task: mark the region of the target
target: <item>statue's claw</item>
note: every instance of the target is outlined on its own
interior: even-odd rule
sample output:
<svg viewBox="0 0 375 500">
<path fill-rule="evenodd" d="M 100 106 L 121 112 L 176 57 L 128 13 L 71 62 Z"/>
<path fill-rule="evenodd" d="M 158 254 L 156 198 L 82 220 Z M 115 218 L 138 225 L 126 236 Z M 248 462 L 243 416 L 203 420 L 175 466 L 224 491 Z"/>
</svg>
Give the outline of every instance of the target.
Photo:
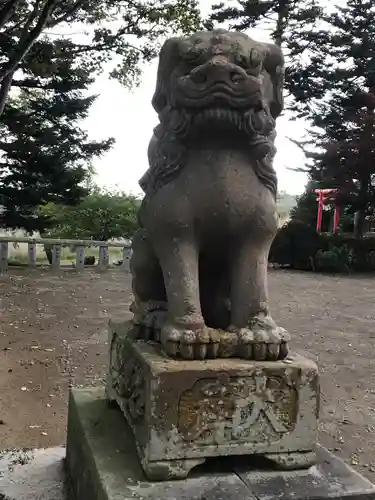
<svg viewBox="0 0 375 500">
<path fill-rule="evenodd" d="M 285 329 L 278 326 L 271 317 L 263 314 L 259 314 L 251 319 L 247 328 L 240 328 L 230 327 L 230 331 L 235 332 L 238 339 L 238 356 L 246 359 L 250 359 L 258 361 L 274 361 L 284 359 L 288 353 L 288 348 L 287 343 L 290 339 L 290 335 Z"/>
<path fill-rule="evenodd" d="M 161 336 L 160 340 L 166 355 L 175 357 L 179 355 L 185 359 L 203 359 L 217 357 L 219 350 L 219 336 L 217 331 L 207 327 L 201 323 L 195 324 L 184 321 L 171 323 L 167 321 L 163 326 L 161 330 Z"/>
</svg>

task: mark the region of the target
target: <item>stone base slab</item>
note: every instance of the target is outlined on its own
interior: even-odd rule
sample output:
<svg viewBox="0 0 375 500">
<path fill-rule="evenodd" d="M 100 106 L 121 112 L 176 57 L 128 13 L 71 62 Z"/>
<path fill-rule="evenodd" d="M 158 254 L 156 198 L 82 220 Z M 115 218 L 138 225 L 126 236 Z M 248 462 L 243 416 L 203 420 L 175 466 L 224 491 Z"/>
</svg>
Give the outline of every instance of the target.
<svg viewBox="0 0 375 500">
<path fill-rule="evenodd" d="M 8 451 L 0 451 L 0 500 L 68 500 L 68 493 L 65 487 L 65 475 L 64 466 L 65 448 L 61 447 L 43 449 L 15 449 Z"/>
<path fill-rule="evenodd" d="M 150 479 L 184 478 L 190 470 L 210 457 L 237 455 L 264 455 L 285 469 L 309 467 L 316 459 L 315 451 L 319 402 L 319 378 L 316 363 L 298 356 L 292 356 L 283 361 L 267 362 L 233 359 L 222 359 L 187 361 L 168 358 L 161 353 L 159 344 L 135 339 L 132 333 L 132 323 L 109 323 L 110 367 L 107 388 L 108 399 L 117 402 L 124 414 L 134 434 L 138 450 L 145 472 Z"/>
<path fill-rule="evenodd" d="M 248 457 L 232 457 L 215 459 L 204 469 L 192 471 L 188 479 L 160 482 L 151 482 L 147 481 L 137 455 L 132 432 L 118 408 L 109 405 L 103 388 L 73 390 L 70 396 L 69 409 L 66 469 L 73 495 L 71 500 L 174 500 L 178 499 L 191 500 L 305 500 L 309 499 L 320 500 L 328 499 L 363 500 L 375 499 L 375 486 L 321 446 L 317 448 L 317 464 L 303 471 L 269 471 L 265 469 L 259 469 L 260 461 L 256 461 L 257 469 L 252 468 Z"/>
</svg>

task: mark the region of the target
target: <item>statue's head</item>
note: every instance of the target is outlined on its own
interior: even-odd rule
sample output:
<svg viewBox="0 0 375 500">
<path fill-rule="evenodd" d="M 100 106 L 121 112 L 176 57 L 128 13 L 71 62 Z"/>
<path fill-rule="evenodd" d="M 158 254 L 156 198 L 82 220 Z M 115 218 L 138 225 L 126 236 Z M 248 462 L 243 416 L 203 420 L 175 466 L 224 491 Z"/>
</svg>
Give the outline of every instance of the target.
<svg viewBox="0 0 375 500">
<path fill-rule="evenodd" d="M 226 141 L 235 141 L 235 145 L 247 150 L 257 174 L 264 184 L 276 195 L 277 181 L 273 165 L 275 120 L 283 110 L 283 98 L 284 62 L 282 52 L 276 45 L 259 43 L 241 33 L 217 30 L 206 32 L 199 32 L 189 37 L 169 39 L 161 49 L 158 70 L 156 88 L 152 103 L 159 116 L 160 123 L 156 128 L 148 150 L 150 168 L 140 180 L 140 185 L 146 194 L 150 194 L 169 181 L 184 167 L 189 148 L 198 147 L 199 141 L 216 148 L 225 147 Z"/>
<path fill-rule="evenodd" d="M 191 131 L 196 133 L 203 129 L 230 128 L 240 130 L 249 135 L 256 133 L 267 136 L 275 126 L 274 120 L 281 112 L 283 108 L 282 89 L 284 64 L 281 50 L 274 45 L 258 43 L 241 33 L 218 30 L 209 32 L 199 32 L 187 38 L 171 38 L 161 48 L 156 89 L 152 103 L 162 122 L 166 119 L 177 135 L 188 135 Z"/>
</svg>

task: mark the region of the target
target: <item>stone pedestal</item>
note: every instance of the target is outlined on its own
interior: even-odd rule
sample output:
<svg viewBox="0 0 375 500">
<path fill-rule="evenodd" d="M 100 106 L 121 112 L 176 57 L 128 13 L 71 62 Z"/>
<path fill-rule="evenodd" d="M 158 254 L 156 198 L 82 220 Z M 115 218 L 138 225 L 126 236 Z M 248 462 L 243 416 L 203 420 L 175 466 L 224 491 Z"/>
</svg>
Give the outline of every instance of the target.
<svg viewBox="0 0 375 500">
<path fill-rule="evenodd" d="M 319 382 L 317 368 L 314 362 L 297 356 L 292 356 L 282 362 L 259 362 L 235 359 L 218 359 L 203 361 L 174 360 L 163 356 L 159 345 L 133 339 L 131 323 L 111 322 L 109 327 L 110 367 L 107 389 L 108 398 L 118 403 L 133 433 L 142 465 L 149 479 L 164 480 L 170 478 L 184 478 L 193 467 L 212 457 L 240 455 L 262 455 L 286 469 L 309 467 L 316 459 L 317 424 L 319 403 Z"/>
<path fill-rule="evenodd" d="M 264 468 L 258 458 L 251 463 L 249 456 L 231 457 L 205 464 L 199 471 L 193 471 L 186 480 L 153 482 L 147 481 L 138 458 L 133 435 L 121 411 L 116 407 L 111 407 L 106 399 L 103 388 L 73 389 L 69 402 L 68 435 L 66 454 L 66 469 L 72 493 L 69 498 L 76 500 L 172 500 L 180 499 L 189 500 L 305 500 L 309 499 L 320 500 L 368 500 L 375 499 L 375 486 L 322 447 L 317 446 L 317 464 L 301 471 L 271 471 Z M 50 474 L 48 467 L 45 474 Z"/>
</svg>

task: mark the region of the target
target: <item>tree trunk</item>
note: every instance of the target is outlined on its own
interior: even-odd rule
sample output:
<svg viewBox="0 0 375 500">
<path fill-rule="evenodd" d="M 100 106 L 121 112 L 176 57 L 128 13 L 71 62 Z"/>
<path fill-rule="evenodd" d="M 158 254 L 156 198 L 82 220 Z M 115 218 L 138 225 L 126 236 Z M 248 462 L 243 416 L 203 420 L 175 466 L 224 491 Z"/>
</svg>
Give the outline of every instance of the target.
<svg viewBox="0 0 375 500">
<path fill-rule="evenodd" d="M 279 7 L 277 13 L 276 28 L 274 32 L 274 42 L 277 46 L 281 47 L 285 33 L 288 22 L 289 13 L 290 7 L 289 0 L 279 0 Z"/>
<path fill-rule="evenodd" d="M 0 116 L 2 115 L 12 82 L 13 76 L 19 65 L 40 35 L 45 27 L 51 15 L 58 4 L 58 0 L 47 0 L 40 12 L 38 11 L 39 2 L 36 3 L 34 9 L 23 27 L 19 43 L 15 49 L 13 54 L 11 54 L 8 61 L 0 66 L 0 82 L 1 86 L 0 105 Z M 0 14 L 0 25 L 6 23 L 7 16 L 11 14 L 16 3 L 12 1 L 8 4 L 10 7 L 10 13 L 4 9 Z M 37 21 L 35 25 L 31 30 L 31 26 L 36 19 Z"/>
</svg>

